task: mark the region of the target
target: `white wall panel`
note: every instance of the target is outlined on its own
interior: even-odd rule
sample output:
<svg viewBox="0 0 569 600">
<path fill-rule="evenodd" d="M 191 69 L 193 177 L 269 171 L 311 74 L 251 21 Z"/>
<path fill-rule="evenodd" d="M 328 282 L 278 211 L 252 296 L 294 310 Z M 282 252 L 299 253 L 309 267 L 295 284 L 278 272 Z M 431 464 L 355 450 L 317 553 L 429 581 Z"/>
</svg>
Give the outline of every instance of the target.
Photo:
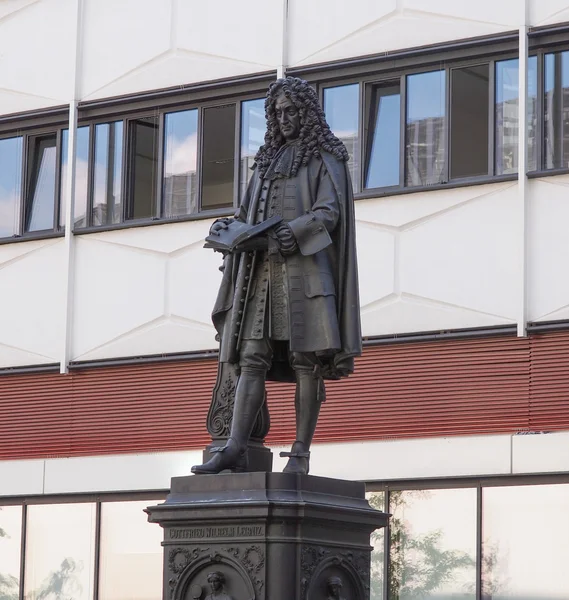
<svg viewBox="0 0 569 600">
<path fill-rule="evenodd" d="M 122 0 L 118 2 L 111 0 L 85 0 L 82 38 L 81 97 L 88 97 L 98 90 L 147 63 L 169 50 L 170 44 L 171 14 L 171 2 L 158 0 Z M 156 87 L 148 81 L 148 88 Z"/>
<path fill-rule="evenodd" d="M 242 0 L 238 2 L 231 0 L 218 0 L 214 2 L 204 2 L 200 0 L 174 0 L 175 28 L 177 47 L 198 53 L 203 57 L 218 56 L 255 65 L 262 64 L 274 69 L 278 66 L 282 58 L 283 0 Z"/>
<path fill-rule="evenodd" d="M 529 6 L 530 24 L 534 26 L 542 26 L 569 21 L 569 0 L 528 0 Z"/>
<path fill-rule="evenodd" d="M 404 292 L 485 313 L 505 320 L 514 320 L 516 312 L 516 275 L 517 265 L 515 229 L 513 225 L 518 197 L 515 184 L 497 193 L 478 197 L 453 209 L 417 222 L 403 232 L 401 244 L 401 287 Z"/>
<path fill-rule="evenodd" d="M 503 183 L 361 201 L 356 202 L 360 271 L 360 285 L 362 305 L 362 328 L 364 336 L 497 325 L 514 322 L 516 308 L 515 285 L 516 263 L 513 223 L 517 187 L 509 183 Z M 382 236 L 390 236 L 392 247 L 382 242 Z"/>
<path fill-rule="evenodd" d="M 221 264 L 221 255 L 203 248 L 203 241 L 212 222 L 208 220 L 156 226 L 81 236 L 77 238 L 73 354 L 74 360 L 92 360 L 115 357 L 183 352 L 216 348 L 215 335 L 210 316 L 221 275 L 218 268 Z"/>
<path fill-rule="evenodd" d="M 0 246 L 0 286 L 3 292 L 0 315 L 0 367 L 52 363 L 58 361 L 62 345 L 64 292 L 63 281 L 63 240 L 47 240 L 39 242 L 27 242 Z"/>
<path fill-rule="evenodd" d="M 282 54 L 281 46 L 283 10 L 280 1 L 249 0 L 237 3 L 230 0 L 223 0 L 214 3 L 183 0 L 124 0 L 119 3 L 109 0 L 86 0 L 83 40 L 83 57 L 81 81 L 81 97 L 87 99 L 120 95 L 190 83 L 230 77 L 275 69 Z"/>
<path fill-rule="evenodd" d="M 436 0 L 427 2 L 419 0 L 385 0 L 373 2 L 369 0 L 353 0 L 348 11 L 343 0 L 315 0 L 309 3 L 301 0 L 291 0 L 289 64 L 294 65 L 309 64 L 377 53 L 496 33 L 516 28 L 521 18 L 521 10 L 517 0 L 505 0 L 498 5 L 490 0 L 482 0 L 476 3 L 454 2 L 447 0 Z"/>
<path fill-rule="evenodd" d="M 72 96 L 74 72 L 73 54 L 75 42 L 75 0 L 16 0 L 0 3 L 0 115 L 68 103 Z"/>
<path fill-rule="evenodd" d="M 567 223 L 569 223 L 569 176 L 564 175 L 528 181 L 529 205 L 528 232 L 528 315 L 529 321 L 569 319 L 569 279 L 564 274 L 564 268 L 569 256 L 569 237 L 567 233 Z"/>
</svg>

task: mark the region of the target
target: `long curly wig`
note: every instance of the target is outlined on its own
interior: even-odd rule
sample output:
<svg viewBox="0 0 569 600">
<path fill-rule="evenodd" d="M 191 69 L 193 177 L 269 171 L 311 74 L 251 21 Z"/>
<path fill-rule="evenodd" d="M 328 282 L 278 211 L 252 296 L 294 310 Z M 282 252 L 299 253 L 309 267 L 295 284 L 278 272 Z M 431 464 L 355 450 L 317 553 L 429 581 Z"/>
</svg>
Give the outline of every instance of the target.
<svg viewBox="0 0 569 600">
<path fill-rule="evenodd" d="M 346 147 L 331 131 L 317 97 L 316 91 L 304 80 L 294 77 L 286 77 L 277 80 L 269 86 L 265 103 L 265 113 L 267 124 L 267 129 L 264 139 L 265 143 L 260 147 L 255 157 L 255 164 L 260 171 L 260 175 L 263 176 L 280 147 L 286 142 L 280 131 L 275 109 L 275 104 L 278 96 L 282 93 L 291 100 L 298 110 L 300 115 L 299 147 L 292 168 L 292 176 L 296 175 L 300 166 L 306 166 L 312 156 L 320 157 L 320 148 L 334 155 L 338 160 L 348 161 L 349 157 Z"/>
</svg>

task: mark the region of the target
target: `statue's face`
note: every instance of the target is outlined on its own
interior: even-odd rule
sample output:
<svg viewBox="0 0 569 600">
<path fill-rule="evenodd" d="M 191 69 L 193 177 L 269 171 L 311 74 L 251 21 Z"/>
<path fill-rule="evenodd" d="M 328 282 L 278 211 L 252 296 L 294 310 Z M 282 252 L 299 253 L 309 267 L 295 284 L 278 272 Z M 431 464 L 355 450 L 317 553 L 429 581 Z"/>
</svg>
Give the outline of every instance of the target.
<svg viewBox="0 0 569 600">
<path fill-rule="evenodd" d="M 222 586 L 221 580 L 217 577 L 212 577 L 210 580 L 211 587 L 214 592 L 219 592 Z"/>
<path fill-rule="evenodd" d="M 341 585 L 334 583 L 330 583 L 329 586 L 330 595 L 334 598 L 338 598 L 340 595 Z"/>
<path fill-rule="evenodd" d="M 280 131 L 286 141 L 291 141 L 298 138 L 300 131 L 300 114 L 298 110 L 291 100 L 282 93 L 280 93 L 277 97 L 275 104 L 275 111 Z"/>
</svg>

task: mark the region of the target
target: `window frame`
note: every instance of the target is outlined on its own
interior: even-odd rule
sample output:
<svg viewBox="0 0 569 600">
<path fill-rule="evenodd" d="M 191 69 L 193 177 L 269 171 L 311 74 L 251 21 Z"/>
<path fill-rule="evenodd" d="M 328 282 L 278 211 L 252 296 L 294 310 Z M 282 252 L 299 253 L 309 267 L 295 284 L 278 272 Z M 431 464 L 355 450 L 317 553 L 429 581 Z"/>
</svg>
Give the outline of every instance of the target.
<svg viewBox="0 0 569 600">
<path fill-rule="evenodd" d="M 11 243 L 58 237 L 63 237 L 65 228 L 60 223 L 61 201 L 61 164 L 63 131 L 68 128 L 68 106 L 26 113 L 19 113 L 0 117 L 0 139 L 6 139 L 18 137 L 22 137 L 22 149 L 20 179 L 20 194 L 16 205 L 17 223 L 17 230 L 12 236 L 0 237 L 0 245 Z M 56 156 L 54 200 L 53 228 L 26 232 L 26 220 L 28 195 L 31 191 L 31 181 L 30 140 L 48 135 L 56 135 Z"/>
<path fill-rule="evenodd" d="M 233 214 L 240 204 L 239 192 L 240 186 L 240 145 L 242 130 L 242 103 L 252 100 L 264 99 L 268 85 L 275 80 L 275 72 L 268 72 L 238 79 L 231 79 L 171 89 L 154 91 L 133 96 L 78 103 L 79 110 L 77 127 L 89 126 L 89 158 L 87 202 L 87 224 L 83 227 L 74 227 L 72 232 L 76 235 L 129 228 L 216 218 Z M 174 217 L 164 217 L 164 183 L 163 179 L 165 140 L 165 115 L 194 109 L 198 110 L 196 182 L 197 187 L 196 212 Z M 234 147 L 235 151 L 232 205 L 228 207 L 202 210 L 203 127 L 205 109 L 235 104 Z M 121 191 L 123 204 L 120 224 L 92 225 L 93 188 L 95 139 L 95 125 L 123 121 L 123 148 L 121 182 Z M 126 219 L 127 204 L 129 203 L 131 170 L 130 159 L 129 121 L 146 116 L 158 116 L 158 159 L 156 185 L 156 210 L 152 218 Z"/>
<path fill-rule="evenodd" d="M 360 162 L 357 179 L 354 183 L 354 199 L 363 199 L 445 189 L 505 181 L 517 180 L 517 174 L 495 175 L 495 154 L 496 138 L 494 129 L 495 125 L 495 70 L 497 62 L 518 58 L 517 46 L 513 48 L 510 44 L 505 47 L 485 46 L 477 53 L 471 53 L 465 56 L 458 53 L 450 58 L 443 55 L 419 64 L 397 66 L 398 61 L 389 61 L 383 67 L 359 76 L 338 77 L 333 71 L 332 75 L 304 73 L 299 68 L 298 76 L 307 78 L 312 84 L 318 83 L 319 101 L 323 104 L 325 89 L 358 83 L 360 93 L 359 134 Z M 441 70 L 445 72 L 445 165 L 443 182 L 431 185 L 405 186 L 406 168 L 407 114 L 407 76 Z M 450 179 L 450 160 L 451 156 L 450 143 L 452 121 L 450 93 L 452 70 L 482 65 L 489 64 L 488 125 L 488 174 Z M 399 180 L 399 184 L 393 186 L 365 188 L 365 180 L 371 149 L 370 139 L 374 133 L 370 128 L 373 87 L 399 82 L 400 99 Z M 538 67 L 538 86 L 540 72 Z M 406 58 L 402 63 L 409 62 Z"/>
</svg>

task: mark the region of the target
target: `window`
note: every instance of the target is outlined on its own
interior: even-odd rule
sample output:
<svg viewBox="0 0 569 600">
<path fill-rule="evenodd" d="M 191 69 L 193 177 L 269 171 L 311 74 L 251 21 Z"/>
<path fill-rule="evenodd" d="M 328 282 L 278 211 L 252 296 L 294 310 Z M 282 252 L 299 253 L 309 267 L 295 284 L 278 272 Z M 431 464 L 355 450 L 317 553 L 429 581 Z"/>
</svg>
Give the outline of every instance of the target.
<svg viewBox="0 0 569 600">
<path fill-rule="evenodd" d="M 547 169 L 569 168 L 569 52 L 547 53 L 544 58 L 544 166 Z"/>
<path fill-rule="evenodd" d="M 264 99 L 257 99 L 244 102 L 241 105 L 241 137 L 240 160 L 240 199 L 243 199 L 249 182 L 252 176 L 252 167 L 254 163 L 254 158 L 259 148 L 264 142 L 264 136 L 266 128 L 265 118 L 264 103 Z"/>
<path fill-rule="evenodd" d="M 91 210 L 91 224 L 96 225 L 109 225 L 121 222 L 123 205 L 122 200 L 122 166 L 123 144 L 123 122 L 102 123 L 95 126 L 93 177 L 93 198 Z M 77 167 L 78 171 L 77 176 L 84 174 L 87 181 L 88 163 L 80 163 L 82 168 Z M 84 203 L 86 208 L 87 196 Z M 78 224 L 77 217 L 75 223 Z"/>
<path fill-rule="evenodd" d="M 7 600 L 20 598 L 20 566 L 21 546 L 22 510 L 20 506 L 0 506 L 0 597 Z"/>
<path fill-rule="evenodd" d="M 169 218 L 193 213 L 197 211 L 197 153 L 198 143 L 197 134 L 198 110 L 190 110 L 167 114 L 165 120 L 164 180 L 163 184 L 164 212 L 165 217 Z"/>
<path fill-rule="evenodd" d="M 19 208 L 21 191 L 23 137 L 15 137 L 0 140 L 0 237 L 7 237 L 15 235 L 19 230 Z"/>
<path fill-rule="evenodd" d="M 158 155 L 158 116 L 149 116 L 128 121 L 130 140 L 130 179 L 128 204 L 126 214 L 126 219 L 149 219 L 157 215 L 157 177 Z"/>
<path fill-rule="evenodd" d="M 331 88 L 324 89 L 323 106 L 331 129 L 334 133 L 345 145 L 350 157 L 348 165 L 354 186 L 354 191 L 360 191 L 356 171 L 359 167 L 359 87 L 358 83 Z"/>
<path fill-rule="evenodd" d="M 26 600 L 33 600 L 45 598 L 73 598 L 77 600 L 91 600 L 93 596 L 96 511 L 94 503 L 35 505 L 27 508 L 26 549 L 24 592 Z"/>
<path fill-rule="evenodd" d="M 371 106 L 369 112 L 369 124 L 366 130 L 373 133 L 367 136 L 368 142 L 368 148 L 366 154 L 369 158 L 366 165 L 365 188 L 398 186 L 400 178 L 400 158 L 401 130 L 400 126 L 401 110 L 400 85 L 398 81 L 393 81 L 371 87 Z"/>
<path fill-rule="evenodd" d="M 518 59 L 496 62 L 496 99 L 495 103 L 496 167 L 496 174 L 517 173 L 518 167 L 518 145 L 519 63 Z M 529 171 L 536 170 L 537 161 L 537 57 L 531 56 L 528 62 L 528 101 L 527 105 L 528 117 L 528 136 L 527 141 L 528 153 L 527 158 Z"/>
<path fill-rule="evenodd" d="M 255 98 L 225 103 L 167 110 L 154 109 L 151 114 L 129 115 L 120 120 L 94 122 L 78 129 L 85 129 L 86 150 L 78 143 L 77 179 L 86 182 L 85 195 L 77 188 L 75 198 L 75 229 L 105 227 L 132 222 L 146 223 L 151 221 L 177 219 L 200 214 L 208 215 L 227 214 L 243 194 L 252 174 L 250 168 L 259 146 L 263 143 L 265 130 L 264 99 Z M 86 173 L 80 177 L 84 156 L 86 161 Z"/>
<path fill-rule="evenodd" d="M 406 151 L 405 155 L 406 173 L 406 186 L 423 186 L 441 183 L 445 180 L 446 146 L 445 134 L 446 130 L 445 81 L 446 74 L 443 70 L 407 76 L 406 139 Z"/>
<path fill-rule="evenodd" d="M 450 165 L 451 179 L 485 175 L 489 173 L 488 157 L 489 97 L 489 63 L 467 67 L 453 69 L 451 73 L 451 106 Z"/>
<path fill-rule="evenodd" d="M 323 95 L 325 112 L 332 131 L 344 141 L 351 156 L 350 164 L 355 191 L 377 189 L 390 194 L 397 188 L 422 188 L 517 173 L 518 163 L 518 76 L 519 62 L 516 58 L 499 60 L 487 59 L 450 62 L 443 68 L 405 71 L 395 74 L 390 67 L 383 77 L 372 74 L 355 83 L 325 87 Z M 528 70 L 528 170 L 535 170 L 538 159 L 538 131 L 537 56 L 530 56 Z M 364 111 L 362 133 L 363 140 L 359 138 L 358 128 L 360 105 Z"/>
<path fill-rule="evenodd" d="M 56 196 L 57 143 L 57 134 L 49 134 L 30 138 L 28 148 L 28 162 L 29 166 L 27 180 L 27 191 L 25 203 L 25 217 L 24 232 L 32 232 L 53 229 L 55 220 Z"/>
<path fill-rule="evenodd" d="M 32 131 L 15 135 L 6 134 L 0 140 L 0 238 L 34 238 L 61 232 L 64 225 L 64 207 L 60 208 L 60 198 L 64 177 L 61 153 L 64 135 L 64 130 L 56 128 L 50 131 Z"/>
<path fill-rule="evenodd" d="M 201 205 L 203 210 L 229 207 L 233 205 L 234 189 L 235 141 L 235 104 L 212 107 L 204 109 L 203 126 L 204 131 L 203 138 L 202 188 Z"/>
<path fill-rule="evenodd" d="M 77 129 L 76 140 L 76 159 L 74 219 L 76 224 L 85 222 L 87 206 L 89 141 L 90 139 L 88 127 L 81 127 Z M 67 188 L 66 183 L 68 164 L 68 141 L 69 133 L 67 129 L 62 131 L 61 170 L 61 192 L 60 227 L 64 227 L 65 223 L 65 213 L 67 201 Z"/>
<path fill-rule="evenodd" d="M 158 525 L 147 523 L 147 515 L 142 511 L 147 507 L 160 501 L 146 501 L 106 502 L 101 504 L 101 527 L 99 589 L 98 600 L 122 600 L 126 598 L 138 598 L 148 600 L 162 600 L 162 545 L 163 531 Z"/>
<path fill-rule="evenodd" d="M 33 501 L 17 505 L 0 505 L 0 599 L 5 600 L 52 600 L 56 599 L 91 600 L 123 600 L 127 598 L 158 600 L 162 599 L 163 529 L 147 521 L 147 516 L 143 511 L 146 507 L 160 503 L 164 498 L 150 498 L 146 495 L 115 501 L 61 501 L 51 504 L 37 504 Z"/>
</svg>

